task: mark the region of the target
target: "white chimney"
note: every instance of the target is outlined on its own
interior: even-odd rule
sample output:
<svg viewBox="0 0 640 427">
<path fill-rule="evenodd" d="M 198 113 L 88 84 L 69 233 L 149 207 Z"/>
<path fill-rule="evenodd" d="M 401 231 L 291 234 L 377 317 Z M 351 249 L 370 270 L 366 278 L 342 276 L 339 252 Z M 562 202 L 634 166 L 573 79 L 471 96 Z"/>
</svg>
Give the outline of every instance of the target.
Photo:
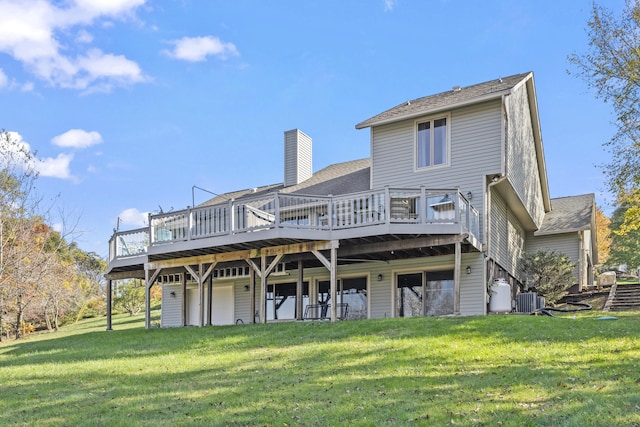
<svg viewBox="0 0 640 427">
<path fill-rule="evenodd" d="M 312 138 L 297 129 L 284 132 L 284 186 L 286 187 L 298 184 L 312 176 Z"/>
</svg>

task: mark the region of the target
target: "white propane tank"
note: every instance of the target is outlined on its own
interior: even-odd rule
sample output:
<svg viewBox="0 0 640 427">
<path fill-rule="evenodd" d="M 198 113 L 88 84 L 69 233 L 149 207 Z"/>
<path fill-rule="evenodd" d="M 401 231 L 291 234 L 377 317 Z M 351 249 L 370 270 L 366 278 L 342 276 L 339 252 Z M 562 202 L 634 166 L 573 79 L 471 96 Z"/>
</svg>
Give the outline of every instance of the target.
<svg viewBox="0 0 640 427">
<path fill-rule="evenodd" d="M 503 278 L 494 279 L 492 286 L 491 287 L 491 293 L 489 307 L 490 312 L 510 312 L 512 308 L 511 305 L 511 288 L 508 282 Z"/>
</svg>

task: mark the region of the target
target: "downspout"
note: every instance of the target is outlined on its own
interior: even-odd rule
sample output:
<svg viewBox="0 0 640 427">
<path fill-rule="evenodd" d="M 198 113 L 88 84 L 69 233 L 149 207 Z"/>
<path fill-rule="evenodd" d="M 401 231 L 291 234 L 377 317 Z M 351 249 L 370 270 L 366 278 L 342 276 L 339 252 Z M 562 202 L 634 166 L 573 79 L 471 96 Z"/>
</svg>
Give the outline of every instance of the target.
<svg viewBox="0 0 640 427">
<path fill-rule="evenodd" d="M 485 220 L 485 226 L 486 232 L 485 234 L 486 246 L 485 250 L 487 255 L 487 264 L 491 258 L 490 248 L 491 236 L 491 220 L 490 216 L 491 206 L 491 191 L 492 187 L 506 180 L 506 176 L 497 174 L 492 178 L 492 182 L 487 185 L 487 196 L 486 198 L 487 202 Z M 489 282 L 490 284 L 493 279 L 493 268 L 490 273 Z"/>
<path fill-rule="evenodd" d="M 500 183 L 506 179 L 507 155 L 506 151 L 507 147 L 508 121 L 508 108 L 506 104 L 507 95 L 502 95 L 502 103 L 504 123 L 501 138 L 503 143 L 502 148 L 502 160 L 501 158 L 502 173 L 494 175 L 491 182 L 487 186 L 485 213 L 485 236 L 486 246 L 485 251 L 487 259 L 486 262 L 486 267 L 489 271 L 489 279 L 487 285 L 487 296 L 489 293 L 488 289 L 493 281 L 494 268 L 489 269 L 489 264 L 492 258 L 490 250 L 491 246 L 491 191 L 492 187 Z"/>
</svg>

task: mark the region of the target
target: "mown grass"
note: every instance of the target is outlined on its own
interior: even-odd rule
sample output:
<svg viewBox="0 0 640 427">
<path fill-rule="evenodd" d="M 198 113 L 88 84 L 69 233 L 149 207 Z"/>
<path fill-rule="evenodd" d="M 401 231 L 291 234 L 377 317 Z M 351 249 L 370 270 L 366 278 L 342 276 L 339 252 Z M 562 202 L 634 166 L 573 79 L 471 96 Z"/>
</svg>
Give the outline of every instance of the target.
<svg viewBox="0 0 640 427">
<path fill-rule="evenodd" d="M 332 324 L 323 322 L 143 330 L 143 318 L 115 317 L 113 332 L 104 332 L 104 319 L 89 321 L 63 329 L 60 333 L 39 335 L 24 341 L 0 344 L 0 425 L 93 425 L 97 426 L 252 425 L 278 426 L 297 425 L 368 425 L 603 426 L 637 426 L 640 422 L 640 315 L 615 313 L 619 320 L 596 320 L 602 312 L 585 312 L 563 317 L 525 316 L 495 316 L 464 318 L 425 318 L 348 321 Z"/>
</svg>

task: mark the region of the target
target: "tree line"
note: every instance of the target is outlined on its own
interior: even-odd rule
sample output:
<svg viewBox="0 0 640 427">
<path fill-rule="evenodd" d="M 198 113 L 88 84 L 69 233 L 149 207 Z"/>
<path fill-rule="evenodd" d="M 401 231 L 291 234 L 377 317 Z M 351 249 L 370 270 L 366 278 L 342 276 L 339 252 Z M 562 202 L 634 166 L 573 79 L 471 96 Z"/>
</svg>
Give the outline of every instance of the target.
<svg viewBox="0 0 640 427">
<path fill-rule="evenodd" d="M 611 160 L 602 166 L 607 178 L 608 188 L 615 197 L 615 209 L 610 220 L 609 228 L 611 234 L 602 236 L 602 242 L 610 246 L 602 248 L 606 255 L 600 260 L 611 264 L 625 264 L 631 268 L 640 267 L 640 0 L 627 0 L 620 16 L 616 16 L 611 10 L 594 2 L 587 25 L 588 47 L 586 52 L 569 55 L 569 62 L 575 67 L 575 71 L 571 71 L 584 80 L 595 93 L 596 97 L 611 105 L 614 115 L 615 134 L 604 145 L 611 154 Z M 610 257 L 606 252 L 610 248 Z"/>
<path fill-rule="evenodd" d="M 35 184 L 38 176 L 35 166 L 35 156 L 9 132 L 1 131 L 0 136 L 0 339 L 19 338 L 37 329 L 57 330 L 61 324 L 77 320 L 84 317 L 104 313 L 104 300 L 102 278 L 106 264 L 102 258 L 95 253 L 82 251 L 76 243 L 67 241 L 74 231 L 61 226 L 62 230 L 53 228 L 49 217 L 55 203 L 46 201 L 37 194 Z"/>
</svg>

